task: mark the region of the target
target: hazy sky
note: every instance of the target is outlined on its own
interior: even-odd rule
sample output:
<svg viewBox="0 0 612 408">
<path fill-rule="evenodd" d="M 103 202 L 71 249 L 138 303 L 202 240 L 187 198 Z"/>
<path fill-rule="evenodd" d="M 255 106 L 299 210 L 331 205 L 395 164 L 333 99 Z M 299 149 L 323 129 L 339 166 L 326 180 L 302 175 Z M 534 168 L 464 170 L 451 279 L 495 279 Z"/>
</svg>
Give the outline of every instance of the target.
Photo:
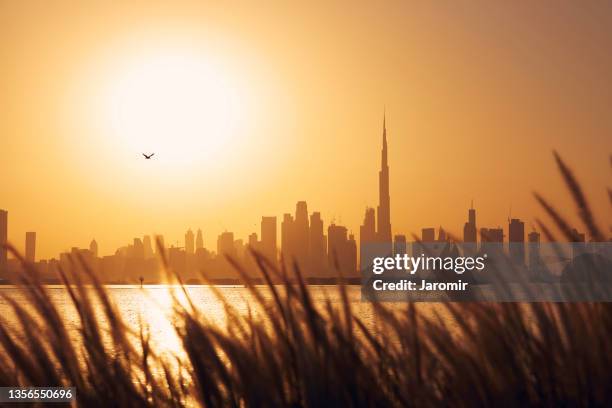
<svg viewBox="0 0 612 408">
<path fill-rule="evenodd" d="M 259 229 L 260 216 L 294 212 L 296 200 L 308 200 L 309 210 L 321 211 L 327 226 L 332 218 L 358 233 L 366 205 L 376 206 L 383 106 L 387 108 L 393 233 L 407 233 L 440 224 L 459 234 L 472 198 L 478 211 L 478 226 L 505 226 L 509 211 L 529 224 L 539 213 L 530 192 L 537 189 L 569 215 L 575 214 L 552 161 L 551 149 L 556 148 L 575 170 L 602 221 L 611 221 L 605 186 L 610 184 L 609 155 L 612 151 L 612 3 L 608 2 L 400 2 L 225 2 L 118 2 L 0 1 L 0 169 L 2 173 L 0 207 L 9 210 L 9 239 L 22 247 L 26 230 L 38 231 L 38 257 L 50 257 L 72 246 L 86 246 L 95 236 L 104 255 L 144 234 L 162 232 L 169 243 L 181 242 L 186 228 L 203 228 L 206 246 L 215 249 L 217 235 L 227 228 L 242 238 Z M 145 160 L 139 153 L 155 151 L 155 160 Z"/>
</svg>

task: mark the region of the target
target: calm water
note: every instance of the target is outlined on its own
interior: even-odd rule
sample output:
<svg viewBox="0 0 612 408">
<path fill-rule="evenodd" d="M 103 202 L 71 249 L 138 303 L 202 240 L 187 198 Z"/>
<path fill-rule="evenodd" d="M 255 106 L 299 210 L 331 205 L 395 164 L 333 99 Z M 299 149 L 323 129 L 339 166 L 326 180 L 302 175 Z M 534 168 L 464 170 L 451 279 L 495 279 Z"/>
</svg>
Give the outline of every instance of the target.
<svg viewBox="0 0 612 408">
<path fill-rule="evenodd" d="M 145 285 L 143 289 L 137 286 L 108 286 L 107 288 L 125 322 L 138 332 L 141 326 L 147 328 L 150 333 L 152 344 L 158 353 L 182 354 L 181 346 L 173 325 L 172 300 L 169 287 L 162 285 Z M 204 318 L 222 327 L 225 325 L 225 314 L 223 305 L 208 286 L 187 286 L 186 289 L 191 299 Z M 53 300 L 63 315 L 72 333 L 77 337 L 79 324 L 78 317 L 67 292 L 62 286 L 50 286 L 49 290 Z M 248 289 L 240 286 L 217 286 L 219 290 L 235 309 L 246 314 L 249 310 L 249 306 L 256 311 L 256 303 Z M 370 327 L 376 327 L 371 303 L 361 301 L 360 286 L 349 286 L 348 291 L 349 300 L 356 315 Z M 310 286 L 311 294 L 316 303 L 323 306 L 327 298 L 338 307 L 341 301 L 337 286 Z M 0 316 L 3 316 L 8 325 L 14 325 L 18 329 L 18 323 L 11 308 L 4 298 L 0 298 Z M 1 293 L 10 296 L 23 305 L 27 305 L 27 300 L 20 290 L 11 286 L 0 287 Z M 440 305 L 422 305 L 418 305 L 424 313 L 429 314 L 441 309 Z M 186 301 L 179 288 L 174 288 L 181 301 Z M 272 295 L 267 288 L 262 288 L 262 293 L 268 298 Z M 399 310 L 406 305 L 396 303 L 389 306 Z M 99 317 L 104 321 L 101 310 Z"/>
</svg>

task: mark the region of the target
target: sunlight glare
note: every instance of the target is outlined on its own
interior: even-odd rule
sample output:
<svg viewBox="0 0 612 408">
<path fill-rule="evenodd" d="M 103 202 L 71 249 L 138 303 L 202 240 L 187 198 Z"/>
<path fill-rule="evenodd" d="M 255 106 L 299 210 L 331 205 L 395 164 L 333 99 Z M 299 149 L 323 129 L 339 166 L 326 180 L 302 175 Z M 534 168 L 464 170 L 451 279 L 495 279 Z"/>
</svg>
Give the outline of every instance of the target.
<svg viewBox="0 0 612 408">
<path fill-rule="evenodd" d="M 155 160 L 169 167 L 182 168 L 195 162 L 215 161 L 231 153 L 232 147 L 240 133 L 238 127 L 244 120 L 244 97 L 236 85 L 226 76 L 224 71 L 198 54 L 170 54 L 141 59 L 131 64 L 119 74 L 111 88 L 109 100 L 112 130 L 120 148 L 129 149 L 135 154 L 146 153 L 155 153 Z"/>
</svg>

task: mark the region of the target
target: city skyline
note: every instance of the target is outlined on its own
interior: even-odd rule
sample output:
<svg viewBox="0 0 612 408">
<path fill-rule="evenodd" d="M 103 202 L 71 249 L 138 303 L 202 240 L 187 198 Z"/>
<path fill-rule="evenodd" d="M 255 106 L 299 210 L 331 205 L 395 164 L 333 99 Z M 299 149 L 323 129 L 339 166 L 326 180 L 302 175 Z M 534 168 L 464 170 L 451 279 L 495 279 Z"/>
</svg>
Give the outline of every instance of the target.
<svg viewBox="0 0 612 408">
<path fill-rule="evenodd" d="M 526 235 L 524 222 L 517 218 L 508 217 L 507 235 L 503 228 L 478 225 L 477 212 L 472 201 L 468 210 L 462 236 L 450 234 L 442 227 L 423 227 L 419 236 L 392 230 L 390 211 L 391 193 L 389 187 L 390 172 L 386 120 L 384 113 L 382 125 L 381 157 L 378 184 L 378 201 L 377 210 L 369 206 L 365 206 L 365 214 L 357 237 L 350 229 L 331 220 L 325 229 L 325 220 L 318 211 L 309 212 L 307 201 L 297 201 L 294 213 L 283 213 L 281 222 L 277 225 L 277 216 L 262 216 L 259 232 L 250 232 L 247 239 L 240 238 L 231 231 L 224 231 L 216 237 L 216 252 L 204 246 L 204 233 L 198 227 L 196 235 L 190 227 L 185 233 L 182 243 L 165 241 L 163 235 L 135 237 L 131 244 L 117 248 L 113 254 L 100 254 L 97 241 L 93 238 L 87 249 L 73 247 L 48 260 L 36 260 L 36 231 L 25 232 L 25 260 L 40 267 L 46 277 L 59 267 L 69 267 L 70 259 L 80 255 L 85 258 L 102 278 L 107 280 L 128 279 L 161 280 L 158 247 L 159 242 L 164 249 L 170 266 L 186 279 L 195 282 L 193 273 L 206 268 L 212 268 L 217 279 L 226 279 L 231 272 L 225 257 L 230 256 L 251 269 L 255 266 L 246 251 L 250 248 L 260 253 L 273 262 L 282 261 L 295 262 L 317 278 L 332 278 L 338 269 L 350 276 L 369 267 L 373 255 L 406 254 L 409 242 L 416 246 L 411 251 L 420 251 L 419 245 L 434 244 L 428 248 L 439 250 L 444 247 L 434 245 L 461 242 L 464 255 L 474 254 L 480 250 L 498 254 L 502 249 L 497 245 L 508 242 L 509 259 L 516 265 L 529 265 L 532 270 L 537 270 L 540 235 L 534 228 Z M 6 239 L 8 226 L 8 212 L 0 209 L 0 243 Z M 18 266 L 6 262 L 6 248 L 0 252 L 0 264 L 3 270 L 15 272 Z M 586 236 L 574 230 L 580 242 L 586 242 Z M 529 261 L 526 256 L 526 237 L 529 243 Z"/>
</svg>

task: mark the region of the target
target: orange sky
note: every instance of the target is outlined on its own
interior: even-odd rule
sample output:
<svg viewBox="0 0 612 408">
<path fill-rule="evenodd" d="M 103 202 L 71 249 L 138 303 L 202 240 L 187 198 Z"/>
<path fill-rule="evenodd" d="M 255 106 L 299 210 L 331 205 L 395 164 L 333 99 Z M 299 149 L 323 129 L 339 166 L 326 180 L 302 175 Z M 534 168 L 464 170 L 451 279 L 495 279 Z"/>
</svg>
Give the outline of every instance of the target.
<svg viewBox="0 0 612 408">
<path fill-rule="evenodd" d="M 530 194 L 535 188 L 570 215 L 574 214 L 552 161 L 551 149 L 555 147 L 576 171 L 602 222 L 611 220 L 605 189 L 610 179 L 612 73 L 612 5 L 604 3 L 503 4 L 481 1 L 437 3 L 417 2 L 311 2 L 300 6 L 281 2 L 220 4 L 216 2 L 101 2 L 0 2 L 0 168 L 3 174 L 0 207 L 9 210 L 9 239 L 21 246 L 26 230 L 38 231 L 38 257 L 47 258 L 72 246 L 86 246 L 95 236 L 104 255 L 146 233 L 162 232 L 170 243 L 181 241 L 186 228 L 203 228 L 206 246 L 215 249 L 217 235 L 227 228 L 243 238 L 259 228 L 260 216 L 294 212 L 296 200 L 308 200 L 309 210 L 320 210 L 327 224 L 332 218 L 357 232 L 366 205 L 376 206 L 383 105 L 387 107 L 393 233 L 406 233 L 441 224 L 459 234 L 471 199 L 475 199 L 479 226 L 505 226 L 509 211 L 529 224 L 539 212 Z M 156 61 L 172 61 L 173 75 L 160 71 Z M 156 149 L 156 160 L 144 161 L 139 150 Z M 116 126 L 114 115 L 119 108 L 130 117 Z M 170 125 L 183 114 L 191 126 Z M 177 115 L 165 118 L 159 110 Z"/>
</svg>

